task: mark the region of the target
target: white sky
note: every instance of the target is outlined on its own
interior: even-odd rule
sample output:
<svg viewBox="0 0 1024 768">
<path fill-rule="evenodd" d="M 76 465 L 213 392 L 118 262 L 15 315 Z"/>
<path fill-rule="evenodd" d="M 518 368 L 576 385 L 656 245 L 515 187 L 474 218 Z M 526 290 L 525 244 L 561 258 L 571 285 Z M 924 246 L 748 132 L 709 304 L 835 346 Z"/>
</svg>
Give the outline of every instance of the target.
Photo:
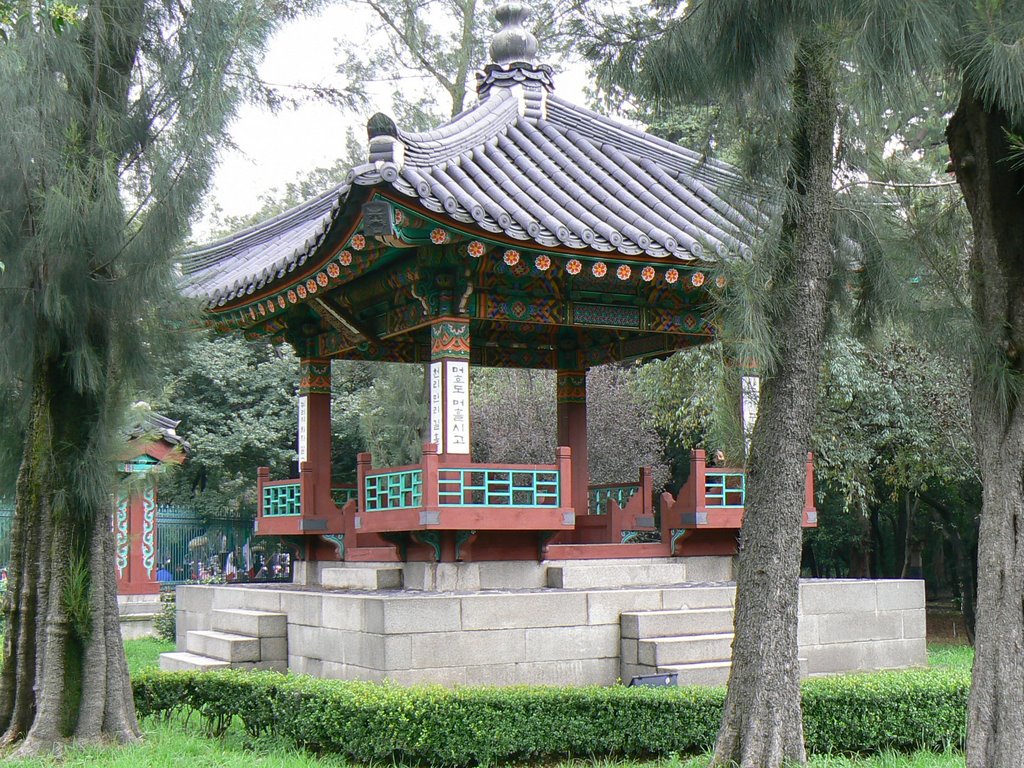
<svg viewBox="0 0 1024 768">
<path fill-rule="evenodd" d="M 319 103 L 312 103 L 274 113 L 252 106 L 243 107 L 229 132 L 236 148 L 225 150 L 204 207 L 206 214 L 193 227 L 194 240 L 208 240 L 210 228 L 209 213 L 215 203 L 228 215 L 244 215 L 258 209 L 260 193 L 278 188 L 319 166 L 328 165 L 344 154 L 345 129 L 352 126 L 360 138 L 364 138 L 366 118 L 378 111 L 390 112 L 390 87 L 383 87 L 370 105 L 357 112 Z M 299 19 L 285 26 L 272 39 L 260 73 L 267 82 L 278 84 L 294 83 L 344 85 L 335 72 L 336 40 L 343 37 L 357 46 L 366 38 L 367 23 L 349 7 L 334 4 L 316 16 Z M 585 81 L 581 65 L 556 75 L 556 87 L 560 95 L 582 104 Z M 443 104 L 447 99 L 442 95 L 438 100 Z"/>
</svg>

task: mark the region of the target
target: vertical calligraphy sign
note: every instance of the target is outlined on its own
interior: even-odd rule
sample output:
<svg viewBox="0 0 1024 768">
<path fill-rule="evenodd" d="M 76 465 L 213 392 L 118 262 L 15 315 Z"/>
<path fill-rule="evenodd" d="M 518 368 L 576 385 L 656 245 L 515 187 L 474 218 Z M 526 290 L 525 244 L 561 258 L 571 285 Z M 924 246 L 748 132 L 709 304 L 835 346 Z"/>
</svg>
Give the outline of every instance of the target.
<svg viewBox="0 0 1024 768">
<path fill-rule="evenodd" d="M 429 364 L 429 442 L 436 444 L 439 453 L 444 453 L 443 429 L 444 425 L 443 414 L 443 370 L 441 361 Z"/>
<path fill-rule="evenodd" d="M 447 452 L 455 454 L 470 454 L 469 414 L 469 360 L 446 360 L 446 364 L 447 428 Z"/>
<path fill-rule="evenodd" d="M 298 401 L 298 456 L 300 465 L 308 460 L 308 397 L 305 395 L 301 395 Z"/>
</svg>

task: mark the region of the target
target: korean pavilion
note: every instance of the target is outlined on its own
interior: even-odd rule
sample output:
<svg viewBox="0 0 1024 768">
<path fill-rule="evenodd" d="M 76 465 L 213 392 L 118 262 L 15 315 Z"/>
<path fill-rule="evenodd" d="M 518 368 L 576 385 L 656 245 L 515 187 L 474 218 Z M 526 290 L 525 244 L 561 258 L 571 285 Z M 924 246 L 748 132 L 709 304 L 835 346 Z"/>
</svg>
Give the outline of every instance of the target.
<svg viewBox="0 0 1024 768">
<path fill-rule="evenodd" d="M 551 67 L 534 63 L 537 41 L 522 25 L 524 8 L 509 2 L 497 14 L 502 27 L 491 42 L 491 63 L 477 76 L 477 103 L 436 130 L 407 133 L 381 113 L 369 119 L 369 161 L 352 169 L 343 183 L 285 213 L 185 255 L 183 291 L 203 303 L 208 322 L 219 332 L 240 332 L 292 345 L 300 357 L 298 478 L 273 478 L 259 469 L 257 533 L 288 537 L 308 560 L 388 561 L 401 559 L 435 561 L 733 554 L 743 511 L 743 470 L 707 467 L 702 452 L 694 450 L 690 478 L 677 497 L 653 495 L 649 473 L 638 468 L 637 484 L 588 487 L 586 372 L 595 365 L 660 357 L 715 338 L 709 318 L 713 294 L 725 285 L 718 262 L 751 256 L 750 237 L 765 221 L 744 196 L 742 178 L 730 167 L 557 97 Z M 360 455 L 355 488 L 334 483 L 331 476 L 331 360 L 421 362 L 429 386 L 429 439 L 418 465 L 376 468 L 368 454 Z M 473 365 L 556 370 L 557 450 L 549 465 L 474 464 L 470 448 L 469 371 Z M 639 532 L 661 530 L 659 543 L 629 543 Z M 809 467 L 805 525 L 815 521 Z"/>
</svg>

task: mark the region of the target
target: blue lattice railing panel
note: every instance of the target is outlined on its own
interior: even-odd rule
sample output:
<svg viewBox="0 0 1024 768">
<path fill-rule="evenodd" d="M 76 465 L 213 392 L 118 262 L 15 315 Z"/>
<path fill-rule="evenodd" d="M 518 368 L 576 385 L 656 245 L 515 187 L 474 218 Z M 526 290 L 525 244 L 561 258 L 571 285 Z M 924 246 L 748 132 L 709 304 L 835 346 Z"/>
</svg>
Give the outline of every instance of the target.
<svg viewBox="0 0 1024 768">
<path fill-rule="evenodd" d="M 557 469 L 471 468 L 439 468 L 438 473 L 438 497 L 440 506 L 456 507 L 463 506 L 479 506 L 535 508 L 559 507 L 560 495 L 560 476 Z"/>
<path fill-rule="evenodd" d="M 705 504 L 710 507 L 720 507 L 743 508 L 745 504 L 745 473 L 739 472 L 717 472 L 709 469 L 705 478 Z"/>
<path fill-rule="evenodd" d="M 422 469 L 413 469 L 400 471 L 367 475 L 364 482 L 364 504 L 366 512 L 400 509 L 416 508 L 422 505 Z"/>
<path fill-rule="evenodd" d="M 299 482 L 283 483 L 263 486 L 262 516 L 266 517 L 287 516 L 297 516 L 301 514 L 301 487 Z"/>
<path fill-rule="evenodd" d="M 631 498 L 639 492 L 640 488 L 638 484 L 627 485 L 622 483 L 617 485 L 590 486 L 588 490 L 588 509 L 590 514 L 599 515 L 608 514 L 608 500 L 614 500 L 623 509 Z"/>
</svg>

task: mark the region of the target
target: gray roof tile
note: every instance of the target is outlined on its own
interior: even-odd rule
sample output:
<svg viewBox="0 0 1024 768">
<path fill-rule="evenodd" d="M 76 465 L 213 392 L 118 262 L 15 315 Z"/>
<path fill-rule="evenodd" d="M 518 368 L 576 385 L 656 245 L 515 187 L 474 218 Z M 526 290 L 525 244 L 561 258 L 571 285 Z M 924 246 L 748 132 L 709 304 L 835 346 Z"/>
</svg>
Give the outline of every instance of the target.
<svg viewBox="0 0 1024 768">
<path fill-rule="evenodd" d="M 732 168 L 536 89 L 528 94 L 526 114 L 520 114 L 520 102 L 507 86 L 495 82 L 481 101 L 438 129 L 419 133 L 399 131 L 393 145 L 378 140 L 371 162 L 352 168 L 345 183 L 264 223 L 187 253 L 183 259 L 184 293 L 203 298 L 214 308 L 278 282 L 309 260 L 320 261 L 319 247 L 348 200 L 352 187 L 382 185 L 450 222 L 536 244 L 540 248 L 561 247 L 586 251 L 709 261 L 726 255 L 749 255 L 749 239 L 766 222 L 749 195 L 748 183 Z"/>
</svg>

